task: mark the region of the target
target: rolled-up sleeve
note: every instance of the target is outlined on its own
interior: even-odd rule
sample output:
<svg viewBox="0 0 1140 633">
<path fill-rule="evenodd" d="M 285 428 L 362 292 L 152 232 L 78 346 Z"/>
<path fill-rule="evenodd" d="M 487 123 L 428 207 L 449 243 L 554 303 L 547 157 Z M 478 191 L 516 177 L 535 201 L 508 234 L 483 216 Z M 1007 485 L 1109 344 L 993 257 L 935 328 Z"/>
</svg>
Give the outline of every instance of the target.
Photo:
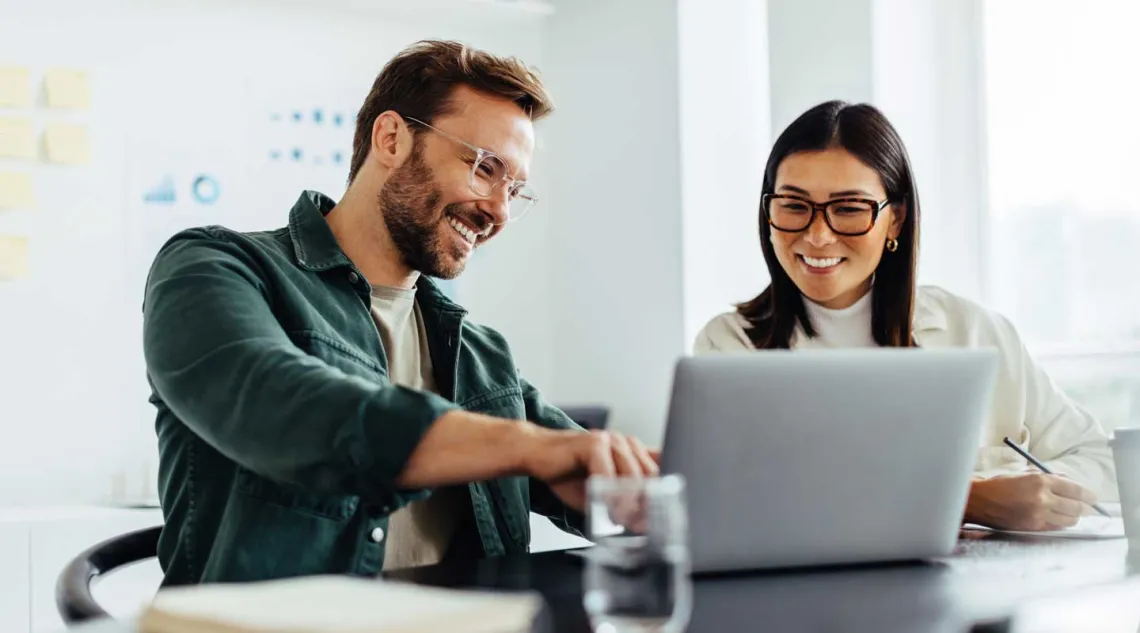
<svg viewBox="0 0 1140 633">
<path fill-rule="evenodd" d="M 158 397 L 188 427 L 210 445 L 240 465 L 267 478 L 322 491 L 352 493 L 384 503 L 397 493 L 396 479 L 430 424 L 456 405 L 436 395 L 351 376 L 296 347 L 274 316 L 257 262 L 224 235 L 201 231 L 181 234 L 162 248 L 149 274 L 144 302 L 144 350 L 148 376 Z"/>
</svg>

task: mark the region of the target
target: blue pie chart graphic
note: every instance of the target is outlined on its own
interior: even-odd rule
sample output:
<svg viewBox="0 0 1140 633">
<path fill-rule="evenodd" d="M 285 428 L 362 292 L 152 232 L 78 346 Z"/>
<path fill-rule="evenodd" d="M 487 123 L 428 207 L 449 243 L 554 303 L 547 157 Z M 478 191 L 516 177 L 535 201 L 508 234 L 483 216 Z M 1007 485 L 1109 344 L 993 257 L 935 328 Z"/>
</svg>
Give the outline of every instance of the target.
<svg viewBox="0 0 1140 633">
<path fill-rule="evenodd" d="M 200 175 L 192 182 L 191 191 L 194 199 L 203 204 L 211 204 L 217 201 L 220 195 L 220 187 L 217 181 L 213 178 L 207 175 Z"/>
</svg>

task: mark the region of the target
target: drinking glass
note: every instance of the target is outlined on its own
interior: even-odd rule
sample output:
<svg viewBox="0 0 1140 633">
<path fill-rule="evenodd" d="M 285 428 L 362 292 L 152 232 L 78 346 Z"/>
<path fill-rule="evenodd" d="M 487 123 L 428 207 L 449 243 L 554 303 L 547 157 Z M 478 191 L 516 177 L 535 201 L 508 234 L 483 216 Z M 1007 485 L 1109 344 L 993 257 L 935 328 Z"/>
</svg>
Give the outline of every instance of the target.
<svg viewBox="0 0 1140 633">
<path fill-rule="evenodd" d="M 596 544 L 585 553 L 584 606 L 596 633 L 680 633 L 687 625 L 692 611 L 692 593 L 684 478 L 677 474 L 657 478 L 592 477 L 588 483 L 587 536 Z"/>
</svg>

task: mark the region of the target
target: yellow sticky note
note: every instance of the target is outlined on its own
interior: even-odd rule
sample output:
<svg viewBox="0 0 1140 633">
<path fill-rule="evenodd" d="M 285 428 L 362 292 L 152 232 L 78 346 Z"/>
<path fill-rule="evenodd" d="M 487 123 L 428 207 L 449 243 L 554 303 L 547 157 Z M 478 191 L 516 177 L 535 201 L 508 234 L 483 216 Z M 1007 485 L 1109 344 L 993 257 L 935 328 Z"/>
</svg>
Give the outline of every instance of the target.
<svg viewBox="0 0 1140 633">
<path fill-rule="evenodd" d="M 35 206 L 35 198 L 31 174 L 18 172 L 0 172 L 0 209 L 31 208 Z"/>
<path fill-rule="evenodd" d="M 0 108 L 30 108 L 32 104 L 32 96 L 30 74 L 29 70 L 25 68 L 9 67 L 0 67 Z"/>
<path fill-rule="evenodd" d="M 49 162 L 61 164 L 83 164 L 90 161 L 90 146 L 86 126 L 82 125 L 58 123 L 47 126 L 44 133 L 44 145 L 46 157 Z"/>
<path fill-rule="evenodd" d="M 36 159 L 36 149 L 34 129 L 30 119 L 9 117 L 0 117 L 0 158 L 8 158 L 32 160 Z"/>
<path fill-rule="evenodd" d="M 28 262 L 29 258 L 28 238 L 20 236 L 0 236 L 0 280 L 10 280 L 17 279 L 27 276 L 29 268 Z"/>
<path fill-rule="evenodd" d="M 45 72 L 44 80 L 45 104 L 48 108 L 75 109 L 88 109 L 90 102 L 90 95 L 88 77 L 85 71 L 66 69 L 50 69 Z"/>
</svg>

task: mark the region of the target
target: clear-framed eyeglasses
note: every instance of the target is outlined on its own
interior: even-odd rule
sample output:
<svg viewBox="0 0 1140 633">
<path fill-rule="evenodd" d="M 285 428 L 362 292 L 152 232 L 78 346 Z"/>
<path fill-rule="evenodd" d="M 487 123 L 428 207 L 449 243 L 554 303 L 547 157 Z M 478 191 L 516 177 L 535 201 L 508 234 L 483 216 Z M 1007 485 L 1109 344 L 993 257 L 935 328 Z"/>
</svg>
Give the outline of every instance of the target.
<svg viewBox="0 0 1140 633">
<path fill-rule="evenodd" d="M 449 140 L 470 150 L 474 156 L 468 162 L 472 163 L 469 175 L 469 184 L 472 192 L 481 197 L 490 197 L 499 186 L 507 187 L 508 209 L 508 221 L 514 221 L 522 217 L 537 203 L 538 199 L 532 187 L 525 181 L 512 178 L 507 162 L 492 151 L 477 146 L 413 117 L 403 117 L 408 121 L 424 127 Z"/>
</svg>

